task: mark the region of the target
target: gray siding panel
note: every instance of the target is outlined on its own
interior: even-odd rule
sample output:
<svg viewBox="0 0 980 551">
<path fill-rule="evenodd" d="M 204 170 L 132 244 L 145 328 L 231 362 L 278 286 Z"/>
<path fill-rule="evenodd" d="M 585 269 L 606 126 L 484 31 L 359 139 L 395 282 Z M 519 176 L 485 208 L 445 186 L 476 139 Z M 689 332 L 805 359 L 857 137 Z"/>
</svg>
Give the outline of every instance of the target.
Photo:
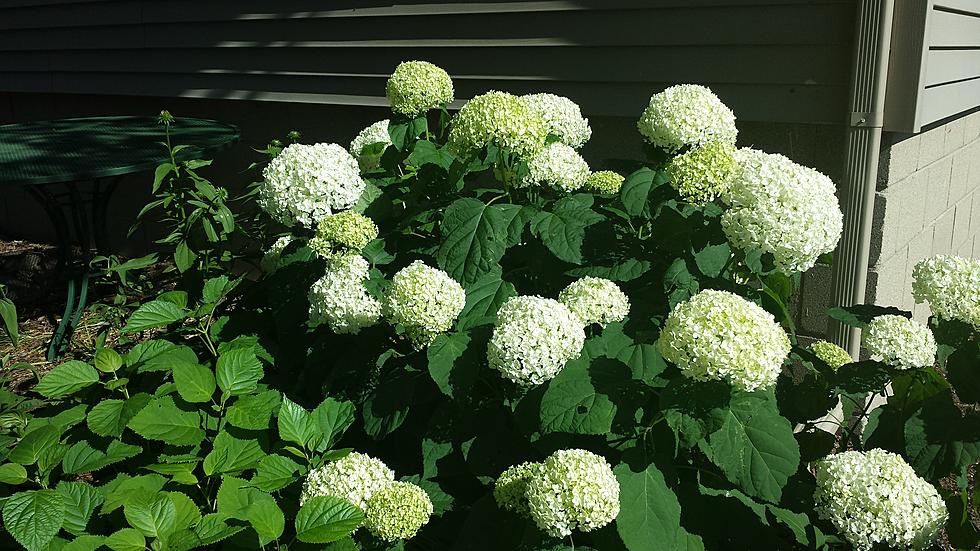
<svg viewBox="0 0 980 551">
<path fill-rule="evenodd" d="M 728 0 L 474 2 L 393 4 L 366 0 L 332 3 L 298 1 L 280 9 L 266 1 L 246 0 L 101 1 L 67 2 L 37 0 L 4 2 L 0 15 L 0 90 L 234 98 L 370 105 L 382 105 L 385 75 L 402 59 L 426 59 L 446 68 L 454 77 L 461 99 L 492 88 L 520 92 L 550 90 L 569 95 L 594 115 L 636 115 L 651 93 L 676 82 L 699 82 L 713 87 L 744 119 L 826 123 L 842 122 L 846 101 L 853 1 L 758 0 L 751 3 Z"/>
</svg>

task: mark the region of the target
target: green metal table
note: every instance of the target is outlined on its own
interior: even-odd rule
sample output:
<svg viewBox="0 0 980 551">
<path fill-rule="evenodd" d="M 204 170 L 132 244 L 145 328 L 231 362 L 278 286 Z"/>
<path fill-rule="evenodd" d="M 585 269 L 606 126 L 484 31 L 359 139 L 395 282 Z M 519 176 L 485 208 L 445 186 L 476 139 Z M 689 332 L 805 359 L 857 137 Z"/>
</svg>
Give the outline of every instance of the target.
<svg viewBox="0 0 980 551">
<path fill-rule="evenodd" d="M 164 145 L 164 130 L 155 117 L 113 116 L 42 121 L 19 124 L 0 125 L 0 189 L 6 186 L 23 186 L 46 212 L 56 232 L 59 256 L 59 272 L 68 278 L 66 308 L 48 348 L 48 360 L 53 360 L 65 351 L 86 304 L 90 273 L 89 262 L 93 245 L 100 254 L 108 253 L 108 245 L 105 224 L 108 203 L 121 178 L 129 174 L 149 171 L 169 159 Z M 179 152 L 178 159 L 202 158 L 238 141 L 239 131 L 235 126 L 205 119 L 179 118 L 171 126 L 171 144 L 189 146 Z"/>
</svg>

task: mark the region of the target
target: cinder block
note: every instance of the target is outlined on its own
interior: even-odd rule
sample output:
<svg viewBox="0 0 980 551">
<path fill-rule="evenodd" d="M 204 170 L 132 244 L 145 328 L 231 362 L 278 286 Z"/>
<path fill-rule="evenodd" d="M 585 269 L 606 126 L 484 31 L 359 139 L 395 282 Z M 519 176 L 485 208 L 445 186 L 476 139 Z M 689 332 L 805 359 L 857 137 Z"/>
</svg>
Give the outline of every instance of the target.
<svg viewBox="0 0 980 551">
<path fill-rule="evenodd" d="M 945 125 L 944 124 L 945 136 L 944 151 L 945 155 L 950 155 L 964 145 L 965 123 L 964 118 L 959 118 Z"/>
<path fill-rule="evenodd" d="M 972 201 L 962 201 L 954 208 L 954 220 L 951 245 L 955 251 L 960 251 L 963 244 L 971 235 L 969 230 L 971 219 Z"/>
<path fill-rule="evenodd" d="M 949 187 L 952 165 L 952 159 L 947 157 L 929 166 L 926 170 L 925 206 L 925 223 L 935 220 L 946 210 L 948 203 Z"/>
<path fill-rule="evenodd" d="M 910 271 L 915 264 L 924 259 L 933 255 L 932 250 L 934 227 L 929 227 L 920 232 L 908 245 L 908 263 Z"/>
<path fill-rule="evenodd" d="M 931 312 L 927 304 L 923 303 L 915 304 L 912 310 L 913 314 L 913 319 L 922 323 L 927 323 L 930 316 Z"/>
<path fill-rule="evenodd" d="M 833 295 L 832 290 L 832 270 L 830 266 L 822 265 L 817 265 L 804 274 L 799 295 L 800 307 L 799 321 L 801 330 L 806 333 L 816 335 L 824 335 L 827 331 L 827 317 L 826 312 L 829 307 Z"/>
<path fill-rule="evenodd" d="M 917 168 L 919 153 L 919 135 L 917 134 L 891 144 L 882 149 L 879 160 L 879 167 L 877 189 L 884 189 L 910 176 Z"/>
<path fill-rule="evenodd" d="M 974 148 L 963 148 L 952 154 L 952 164 L 949 187 L 948 206 L 954 205 L 970 192 L 975 187 L 971 185 L 969 176 L 970 166 L 972 162 L 970 155 Z"/>
<path fill-rule="evenodd" d="M 953 229 L 954 217 L 954 210 L 950 209 L 941 215 L 936 221 L 934 225 L 933 244 L 932 246 L 933 254 L 949 254 L 952 250 Z"/>
<path fill-rule="evenodd" d="M 973 193 L 971 203 L 972 204 L 971 211 L 971 220 L 969 234 L 974 235 L 980 233 L 980 191 L 978 191 Z"/>
<path fill-rule="evenodd" d="M 980 139 L 980 112 L 975 112 L 963 118 L 964 122 L 964 144 L 969 144 L 979 139 Z"/>
<path fill-rule="evenodd" d="M 928 131 L 919 135 L 919 152 L 917 162 L 917 169 L 922 169 L 943 157 L 945 150 L 945 132 L 944 127 L 939 127 Z"/>
<path fill-rule="evenodd" d="M 900 306 L 904 301 L 904 295 L 906 275 L 909 270 L 908 265 L 907 248 L 901 250 L 884 262 L 877 265 L 869 271 L 876 274 L 874 281 L 870 276 L 867 283 L 869 291 L 865 296 L 871 296 L 875 304 L 890 306 Z"/>
</svg>

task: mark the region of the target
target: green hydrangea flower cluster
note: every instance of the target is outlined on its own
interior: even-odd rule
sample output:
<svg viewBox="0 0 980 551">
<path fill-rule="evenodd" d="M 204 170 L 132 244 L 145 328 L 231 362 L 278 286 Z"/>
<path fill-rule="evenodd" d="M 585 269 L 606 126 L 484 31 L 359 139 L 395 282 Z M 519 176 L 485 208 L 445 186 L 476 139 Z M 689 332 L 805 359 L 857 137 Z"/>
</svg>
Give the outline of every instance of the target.
<svg viewBox="0 0 980 551">
<path fill-rule="evenodd" d="M 385 297 L 384 314 L 394 324 L 404 325 L 413 344 L 418 350 L 430 345 L 437 335 L 449 330 L 465 304 L 465 293 L 461 285 L 450 277 L 446 272 L 429 266 L 417 260 L 394 275 Z"/>
<path fill-rule="evenodd" d="M 845 365 L 853 362 L 854 360 L 848 352 L 836 344 L 827 341 L 821 340 L 810 344 L 809 348 L 816 356 L 833 369 L 836 370 Z"/>
<path fill-rule="evenodd" d="M 738 172 L 738 164 L 735 158 L 735 147 L 729 143 L 717 141 L 692 148 L 688 151 L 673 158 L 667 166 L 666 170 L 671 186 L 686 200 L 694 204 L 702 205 L 726 194 Z"/>
<path fill-rule="evenodd" d="M 625 179 L 622 175 L 612 171 L 597 171 L 590 174 L 587 179 L 585 185 L 585 189 L 592 192 L 607 195 L 618 194 Z"/>
<path fill-rule="evenodd" d="M 629 298 L 619 287 L 616 283 L 606 279 L 587 276 L 570 283 L 559 295 L 558 300 L 567 306 L 572 313 L 578 316 L 584 325 L 598 324 L 604 327 L 610 323 L 623 321 L 628 314 L 630 307 Z"/>
<path fill-rule="evenodd" d="M 427 493 L 419 486 L 406 482 L 396 481 L 385 486 L 373 494 L 367 502 L 365 510 L 365 527 L 375 536 L 383 540 L 390 542 L 414 537 L 420 528 L 428 522 L 434 510 L 432 502 Z"/>
<path fill-rule="evenodd" d="M 409 116 L 416 116 L 434 108 L 451 103 L 454 99 L 454 89 L 452 79 L 445 70 L 431 63 L 423 61 L 408 61 L 399 64 L 388 80 L 386 86 L 386 95 L 391 105 L 392 111 Z"/>
<path fill-rule="evenodd" d="M 862 332 L 863 343 L 871 359 L 888 364 L 899 369 L 907 370 L 934 366 L 938 347 L 932 332 L 926 325 L 900 315 L 882 315 L 874 318 Z"/>
<path fill-rule="evenodd" d="M 530 509 L 527 502 L 527 486 L 530 479 L 534 476 L 539 475 L 542 467 L 541 463 L 531 462 L 525 462 L 510 467 L 499 476 L 494 485 L 493 495 L 498 506 L 506 510 L 515 512 L 523 516 L 530 516 Z"/>
<path fill-rule="evenodd" d="M 359 254 L 370 242 L 377 238 L 379 230 L 373 220 L 352 210 L 348 210 L 322 218 L 318 224 L 315 237 L 309 241 L 309 247 L 325 259 L 338 255 Z"/>
<path fill-rule="evenodd" d="M 583 157 L 570 146 L 560 142 L 549 143 L 534 155 L 528 162 L 528 173 L 520 187 L 541 186 L 546 185 L 563 192 L 570 192 L 578 190 L 585 185 L 591 170 Z"/>
<path fill-rule="evenodd" d="M 737 136 L 734 113 L 706 86 L 690 84 L 683 84 L 670 87 L 652 96 L 637 125 L 640 132 L 649 142 L 670 152 L 675 152 L 687 146 L 695 146 L 717 141 L 734 144 Z"/>
<path fill-rule="evenodd" d="M 976 328 L 980 328 L 980 259 L 967 258 L 951 255 L 939 255 L 921 260 L 913 269 L 912 294 L 917 303 L 927 302 L 933 315 L 944 320 L 958 320 L 969 324 Z"/>
<path fill-rule="evenodd" d="M 469 100 L 452 119 L 448 142 L 450 150 L 459 155 L 493 144 L 511 149 L 522 155 L 531 156 L 544 146 L 549 131 L 544 119 L 521 98 L 505 92 L 492 91 Z"/>
</svg>

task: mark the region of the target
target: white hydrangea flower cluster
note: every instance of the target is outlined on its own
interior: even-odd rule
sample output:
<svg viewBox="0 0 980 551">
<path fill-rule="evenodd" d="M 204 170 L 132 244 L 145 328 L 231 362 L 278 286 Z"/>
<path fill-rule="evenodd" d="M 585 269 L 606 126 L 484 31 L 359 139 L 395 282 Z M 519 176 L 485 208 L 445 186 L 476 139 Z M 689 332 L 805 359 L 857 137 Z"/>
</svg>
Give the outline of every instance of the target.
<svg viewBox="0 0 980 551">
<path fill-rule="evenodd" d="M 588 119 L 583 117 L 580 107 L 574 102 L 568 98 L 548 93 L 539 93 L 522 96 L 526 103 L 543 118 L 547 126 L 549 134 L 557 136 L 561 142 L 576 149 L 581 147 L 591 138 L 592 132 Z"/>
<path fill-rule="evenodd" d="M 685 199 L 694 204 L 702 205 L 726 194 L 738 173 L 738 165 L 735 158 L 736 149 L 733 145 L 723 142 L 712 142 L 701 146 L 695 147 L 671 160 L 666 168 L 671 186 Z"/>
<path fill-rule="evenodd" d="M 867 452 L 847 451 L 829 456 L 815 463 L 816 489 L 814 496 L 817 511 L 821 518 L 829 520 L 858 551 L 867 551 L 878 544 L 901 549 L 923 549 L 929 546 L 947 520 L 948 514 L 945 504 L 935 487 L 917 475 L 901 456 L 879 449 L 873 449 Z"/>
<path fill-rule="evenodd" d="M 815 355 L 835 371 L 841 367 L 854 361 L 848 352 L 836 344 L 827 341 L 821 340 L 810 344 L 809 348 Z"/>
<path fill-rule="evenodd" d="M 612 522 L 618 515 L 620 508 L 619 502 L 620 486 L 608 462 L 602 457 L 589 451 L 578 449 L 558 450 L 548 457 L 528 480 L 526 494 L 530 515 L 538 527 L 553 537 L 566 537 L 574 530 L 586 532 L 598 529 Z"/>
<path fill-rule="evenodd" d="M 386 83 L 386 95 L 391 105 L 392 111 L 409 116 L 415 116 L 442 105 L 451 103 L 454 99 L 454 89 L 452 80 L 446 71 L 431 63 L 423 61 L 407 61 L 399 64 Z"/>
<path fill-rule="evenodd" d="M 495 482 L 493 494 L 498 507 L 511 511 L 523 516 L 530 516 L 530 510 L 527 500 L 527 486 L 529 481 L 533 476 L 540 475 L 542 464 L 535 462 L 525 462 L 510 467 L 501 474 Z"/>
<path fill-rule="evenodd" d="M 778 269 L 787 274 L 806 271 L 815 264 L 819 256 L 834 250 L 841 235 L 843 218 L 833 183 L 828 177 L 813 169 L 799 165 L 781 155 L 744 148 L 736 151 L 736 160 L 741 168 L 740 176 L 736 178 L 725 197 L 730 206 L 721 219 L 723 229 L 730 243 L 737 248 L 772 254 Z"/>
<path fill-rule="evenodd" d="M 933 333 L 926 325 L 900 315 L 882 315 L 874 318 L 862 332 L 862 341 L 871 359 L 905 370 L 934 366 L 937 352 L 937 345 Z"/>
<path fill-rule="evenodd" d="M 491 91 L 485 94 L 477 96 L 467 102 L 452 119 L 448 142 L 449 149 L 459 155 L 478 149 L 493 143 L 499 146 L 509 148 L 523 155 L 533 155 L 544 146 L 548 133 L 546 122 L 521 98 L 505 92 Z"/>
<path fill-rule="evenodd" d="M 570 192 L 580 189 L 585 185 L 590 174 L 590 168 L 582 156 L 571 147 L 561 142 L 554 142 L 547 145 L 533 156 L 528 162 L 528 173 L 523 180 L 520 187 L 526 187 L 538 185 L 547 185 L 564 192 Z"/>
<path fill-rule="evenodd" d="M 378 236 L 378 229 L 373 220 L 361 214 L 351 210 L 347 210 L 326 217 L 319 222 L 315 237 L 310 240 L 309 247 L 326 259 L 338 254 L 343 255 L 358 254 L 372 241 Z"/>
<path fill-rule="evenodd" d="M 260 269 L 266 273 L 270 273 L 278 269 L 282 253 L 285 249 L 292 241 L 292 235 L 286 235 L 278 238 L 269 248 L 264 254 L 260 262 Z"/>
<path fill-rule="evenodd" d="M 350 145 L 349 151 L 356 159 L 362 172 L 366 172 L 378 167 L 381 156 L 380 154 L 373 154 L 365 151 L 365 147 L 377 144 L 382 144 L 386 147 L 392 143 L 389 133 L 390 119 L 384 119 L 374 123 L 362 130 L 354 139 Z"/>
<path fill-rule="evenodd" d="M 938 255 L 923 260 L 916 264 L 913 270 L 912 294 L 917 303 L 927 302 L 933 315 L 943 320 L 958 320 L 969 324 L 976 328 L 980 328 L 980 259 L 965 258 L 951 255 Z"/>
<path fill-rule="evenodd" d="M 578 317 L 563 304 L 555 300 L 536 296 L 518 296 L 509 298 L 498 311 L 493 334 L 489 342 L 487 354 L 490 367 L 500 371 L 504 377 L 518 384 L 528 386 L 541 384 L 555 377 L 568 361 L 578 357 L 583 347 L 585 339 L 584 329 Z"/>
<path fill-rule="evenodd" d="M 587 276 L 573 282 L 560 292 L 558 300 L 569 308 L 571 312 L 579 317 L 584 325 L 598 324 L 604 327 L 610 323 L 623 321 L 628 314 L 630 307 L 629 298 L 620 288 L 617 284 L 607 279 Z"/>
<path fill-rule="evenodd" d="M 625 178 L 621 175 L 612 171 L 598 171 L 590 174 L 586 181 L 585 188 L 592 192 L 606 195 L 610 195 L 619 193 Z"/>
<path fill-rule="evenodd" d="M 311 498 L 319 496 L 331 496 L 347 500 L 362 510 L 366 508 L 368 500 L 375 492 L 394 482 L 394 471 L 380 460 L 358 452 L 352 452 L 345 457 L 328 463 L 310 472 L 303 485 L 300 498 L 301 505 Z"/>
<path fill-rule="evenodd" d="M 790 349 L 790 340 L 771 314 L 756 304 L 727 291 L 703 290 L 685 302 L 677 304 L 668 316 L 656 346 L 664 358 L 678 366 L 684 375 L 695 380 L 725 380 L 737 388 L 748 391 L 770 388 L 774 385 Z"/>
<path fill-rule="evenodd" d="M 381 315 L 381 303 L 367 293 L 364 283 L 369 277 L 369 264 L 363 257 L 356 255 L 333 256 L 328 261 L 325 275 L 313 284 L 309 292 L 310 312 L 310 321 L 315 324 L 327 323 L 334 332 L 340 334 L 356 334 L 363 328 L 376 324 Z"/>
<path fill-rule="evenodd" d="M 404 324 L 414 346 L 418 349 L 428 346 L 438 334 L 449 330 L 465 305 L 465 293 L 463 288 L 444 271 L 431 267 L 420 261 L 416 260 L 393 276 L 385 297 L 384 314 L 394 324 Z"/>
<path fill-rule="evenodd" d="M 652 96 L 637 125 L 640 132 L 649 142 L 670 152 L 675 152 L 686 146 L 695 146 L 715 141 L 734 144 L 737 136 L 734 113 L 708 88 L 700 85 L 684 84 L 670 87 Z"/>
<path fill-rule="evenodd" d="M 320 143 L 312 145 L 290 144 L 263 169 L 264 182 L 259 190 L 258 204 L 275 220 L 288 227 L 298 223 L 312 227 L 317 221 L 333 212 L 350 208 L 356 204 L 366 185 L 361 177 L 357 161 L 341 145 Z"/>
<path fill-rule="evenodd" d="M 420 528 L 428 522 L 434 510 L 432 501 L 426 492 L 420 487 L 412 483 L 397 481 L 388 484 L 378 490 L 368 499 L 365 511 L 365 527 L 375 536 L 388 542 L 415 537 Z"/>
</svg>

